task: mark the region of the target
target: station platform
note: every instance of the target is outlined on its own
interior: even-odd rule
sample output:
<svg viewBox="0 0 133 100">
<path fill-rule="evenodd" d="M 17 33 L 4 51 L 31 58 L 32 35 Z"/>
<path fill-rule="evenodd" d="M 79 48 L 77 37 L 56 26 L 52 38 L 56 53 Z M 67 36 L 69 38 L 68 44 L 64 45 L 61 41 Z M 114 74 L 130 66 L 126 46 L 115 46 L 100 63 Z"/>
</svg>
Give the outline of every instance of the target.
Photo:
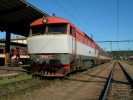
<svg viewBox="0 0 133 100">
<path fill-rule="evenodd" d="M 28 73 L 28 67 L 29 69 L 30 65 L 21 65 L 19 66 L 12 67 L 8 66 L 0 66 L 0 78 L 7 77 L 20 75 Z"/>
</svg>

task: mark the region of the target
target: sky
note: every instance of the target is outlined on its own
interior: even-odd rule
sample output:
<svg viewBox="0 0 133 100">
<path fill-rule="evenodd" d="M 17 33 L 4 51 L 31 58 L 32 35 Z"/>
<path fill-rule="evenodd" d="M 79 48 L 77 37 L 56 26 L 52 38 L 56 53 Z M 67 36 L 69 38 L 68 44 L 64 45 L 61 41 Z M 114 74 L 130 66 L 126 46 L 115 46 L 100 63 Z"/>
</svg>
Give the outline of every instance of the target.
<svg viewBox="0 0 133 100">
<path fill-rule="evenodd" d="M 133 0 L 25 0 L 35 6 L 37 8 L 51 16 L 52 16 L 53 12 L 56 16 L 64 18 L 68 20 L 74 24 L 74 25 L 82 31 L 85 32 L 88 36 L 92 37 L 94 41 L 104 41 L 129 40 L 133 40 Z M 98 43 L 98 45 L 102 48 L 109 51 L 114 50 L 133 50 L 133 42 L 121 42 L 117 43 L 111 42 L 105 42 L 103 43 Z"/>
</svg>

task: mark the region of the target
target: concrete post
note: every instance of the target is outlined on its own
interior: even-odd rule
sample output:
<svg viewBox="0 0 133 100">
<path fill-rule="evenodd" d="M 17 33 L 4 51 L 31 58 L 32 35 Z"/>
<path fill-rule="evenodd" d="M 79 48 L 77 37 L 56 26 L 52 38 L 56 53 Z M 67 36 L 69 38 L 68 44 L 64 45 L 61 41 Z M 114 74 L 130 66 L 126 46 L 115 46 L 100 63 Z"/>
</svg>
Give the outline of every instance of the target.
<svg viewBox="0 0 133 100">
<path fill-rule="evenodd" d="M 7 31 L 6 33 L 6 37 L 5 50 L 5 66 L 9 66 L 10 62 L 10 41 L 11 33 Z"/>
</svg>

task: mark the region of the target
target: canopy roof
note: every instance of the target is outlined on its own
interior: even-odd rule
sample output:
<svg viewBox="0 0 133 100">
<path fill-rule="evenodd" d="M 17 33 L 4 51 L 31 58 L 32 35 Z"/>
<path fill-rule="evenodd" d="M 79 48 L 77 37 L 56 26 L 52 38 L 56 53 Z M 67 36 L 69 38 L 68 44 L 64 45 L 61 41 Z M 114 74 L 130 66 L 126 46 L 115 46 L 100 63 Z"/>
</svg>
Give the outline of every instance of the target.
<svg viewBox="0 0 133 100">
<path fill-rule="evenodd" d="M 0 31 L 5 31 L 16 34 L 26 36 L 28 36 L 30 23 L 35 20 L 41 17 L 46 16 L 50 16 L 45 13 L 41 11 L 35 7 L 24 0 L 0 0 Z"/>
</svg>

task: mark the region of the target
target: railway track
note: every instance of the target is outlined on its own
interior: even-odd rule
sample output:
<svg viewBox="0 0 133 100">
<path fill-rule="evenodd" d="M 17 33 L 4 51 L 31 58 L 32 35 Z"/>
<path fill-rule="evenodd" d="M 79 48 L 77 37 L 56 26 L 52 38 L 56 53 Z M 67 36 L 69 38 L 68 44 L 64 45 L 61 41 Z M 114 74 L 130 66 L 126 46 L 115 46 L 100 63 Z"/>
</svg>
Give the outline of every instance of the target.
<svg viewBox="0 0 133 100">
<path fill-rule="evenodd" d="M 12 81 L 1 83 L 0 81 L 0 100 L 3 99 L 8 99 L 6 98 L 11 97 L 15 95 L 22 94 L 23 94 L 29 91 L 33 91 L 33 90 L 41 88 L 49 85 L 55 83 L 53 82 L 62 81 L 65 79 L 66 81 L 66 77 L 68 79 L 69 77 L 67 76 L 63 78 L 46 78 L 38 76 L 33 77 L 35 76 L 31 77 L 33 78 L 28 78 L 23 80 L 16 79 L 19 81 Z M 19 75 L 17 76 L 5 77 L 11 79 L 12 79 L 16 78 L 20 76 L 24 76 L 23 75 Z M 77 74 L 79 73 L 75 73 L 75 75 Z M 2 80 L 2 79 L 0 80 L 1 82 Z M 27 76 L 29 77 L 29 75 Z"/>
<path fill-rule="evenodd" d="M 29 79 L 14 81 L 16 82 L 11 82 L 4 84 L 0 85 L 0 99 L 4 99 L 13 95 L 27 92 L 28 91 L 29 91 L 40 88 L 44 86 L 48 85 L 48 81 L 44 80 L 41 80 L 37 78 L 29 78 Z"/>
<path fill-rule="evenodd" d="M 133 65 L 133 61 L 123 61 L 126 63 L 130 65 Z"/>
<path fill-rule="evenodd" d="M 55 86 L 58 84 L 59 84 L 70 85 L 71 81 L 75 86 L 77 85 L 77 87 L 74 87 L 76 89 L 70 91 L 73 92 L 74 95 L 76 90 L 76 93 L 78 90 L 78 92 L 88 85 L 86 83 L 90 82 L 90 84 L 92 79 L 93 81 L 93 76 L 98 76 L 98 74 L 102 73 L 100 72 L 107 68 L 109 67 L 106 67 L 110 64 L 106 64 L 103 68 L 102 65 L 96 68 L 95 67 L 91 68 L 87 71 L 79 73 L 77 73 L 73 75 L 67 76 L 61 79 L 58 78 L 53 80 L 54 79 L 46 79 L 42 80 L 38 79 L 37 81 L 37 79 L 33 79 L 20 82 L 13 83 L 9 84 L 6 85 L 1 87 L 0 85 L 0 96 L 5 97 L 11 96 L 11 97 L 15 95 L 13 94 L 18 94 L 22 95 L 28 91 L 33 91 L 31 90 L 37 89 L 43 87 L 47 89 L 48 88 L 54 87 Z M 67 95 L 61 99 L 64 99 L 65 100 L 67 96 L 67 99 L 72 97 L 73 95 L 71 94 L 69 94 Z M 87 77 L 84 79 L 83 78 L 82 79 L 83 75 Z M 79 79 L 73 79 L 73 77 L 77 77 Z M 98 70 L 96 72 L 96 69 L 100 69 Z M 72 87 L 71 87 L 72 90 L 74 88 Z M 50 89 L 46 92 L 50 93 L 48 92 Z M 56 89 L 59 90 L 59 89 L 60 88 Z M 76 85 L 75 83 L 76 81 Z M 60 85 L 62 86 L 64 85 Z M 70 87 L 69 85 L 68 87 Z M 91 74 L 92 73 L 94 74 Z M 86 79 L 87 78 L 87 81 Z M 56 85 L 55 84 L 56 82 Z M 49 85 L 50 84 L 52 85 Z"/>
<path fill-rule="evenodd" d="M 82 77 L 80 78 L 72 78 L 67 80 L 70 81 L 74 81 L 72 82 L 76 81 L 75 82 L 77 81 L 77 83 L 75 83 L 75 86 L 71 87 L 74 88 L 69 94 L 65 95 L 66 96 L 60 99 L 61 100 L 83 100 L 81 99 L 85 100 L 83 99 L 90 100 L 97 100 L 96 97 L 97 99 L 99 95 L 98 91 L 99 91 L 101 86 L 102 86 L 103 83 L 104 85 L 104 80 L 106 80 L 106 77 L 103 77 L 100 75 L 105 69 L 108 74 L 108 70 L 110 69 L 110 65 L 112 65 L 112 63 L 107 63 L 109 64 L 98 66 L 100 67 L 94 68 L 93 69 L 93 70 L 88 71 L 81 73 Z M 94 92 L 95 92 L 95 97 L 92 97 L 92 96 Z M 76 77 L 80 77 L 78 74 Z M 99 89 L 99 90 L 96 89 L 100 88 Z M 86 79 L 85 77 L 86 75 Z M 80 86 L 79 84 L 80 82 Z M 96 92 L 97 90 L 97 94 Z M 75 87 L 76 86 L 76 89 Z"/>
<path fill-rule="evenodd" d="M 111 83 L 108 89 L 108 91 L 105 97 L 105 99 L 109 100 L 124 99 L 132 100 L 132 90 L 131 86 L 128 82 L 125 75 L 124 75 L 118 62 L 115 63 L 113 60 L 113 62 L 104 64 L 97 67 L 95 67 L 91 68 L 86 71 L 79 73 L 74 74 L 69 76 L 67 76 L 61 79 L 52 79 L 36 80 L 36 79 L 30 82 L 31 81 L 23 82 L 20 86 L 21 82 L 15 84 L 19 84 L 13 87 L 9 85 L 5 86 L 5 90 L 9 89 L 7 93 L 7 91 L 5 91 L 6 98 L 7 97 L 9 92 L 9 94 L 13 94 L 13 99 L 11 100 L 22 100 L 18 98 L 23 98 L 24 100 L 28 100 L 32 98 L 34 100 L 43 100 L 44 98 L 48 100 L 53 100 L 51 99 L 58 100 L 69 100 L 67 99 L 74 100 L 84 100 L 82 99 L 91 100 L 97 100 L 102 98 L 99 98 L 102 91 L 106 82 L 110 72 L 113 67 L 114 71 L 112 71 L 112 76 Z M 27 89 L 29 92 L 32 91 L 33 95 L 28 95 Z M 125 66 L 123 62 L 122 64 L 127 71 L 128 67 Z M 14 92 L 16 94 L 20 94 L 16 96 L 17 95 L 14 96 Z M 33 91 L 31 90 L 36 89 Z"/>
<path fill-rule="evenodd" d="M 120 62 L 115 62 L 115 63 L 111 71 L 105 86 L 103 90 L 99 99 L 100 100 L 114 100 L 118 99 L 127 100 L 127 99 L 129 100 L 133 100 L 133 80 L 132 78 L 125 69 Z"/>
</svg>

